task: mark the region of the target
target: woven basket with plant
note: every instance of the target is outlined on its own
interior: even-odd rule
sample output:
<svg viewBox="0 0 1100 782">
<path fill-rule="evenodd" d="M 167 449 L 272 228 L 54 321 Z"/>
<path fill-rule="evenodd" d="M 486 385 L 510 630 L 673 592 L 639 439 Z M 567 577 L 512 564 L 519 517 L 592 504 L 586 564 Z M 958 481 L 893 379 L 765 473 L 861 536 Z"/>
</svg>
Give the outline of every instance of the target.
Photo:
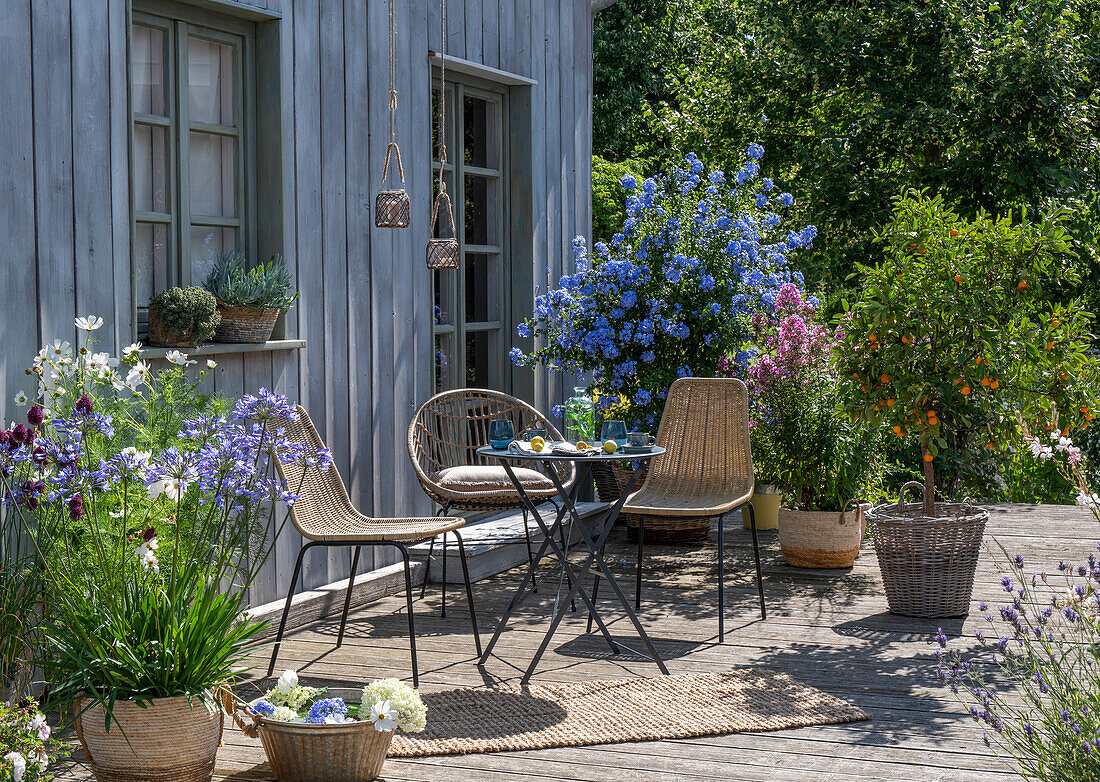
<svg viewBox="0 0 1100 782">
<path fill-rule="evenodd" d="M 284 259 L 277 254 L 268 261 L 249 268 L 242 253 L 222 253 L 204 283 L 205 289 L 215 296 L 221 320 L 214 336 L 216 343 L 263 343 L 269 339 L 280 314 L 290 308 L 299 295 L 289 293 L 292 281 Z"/>
<path fill-rule="evenodd" d="M 213 296 L 201 288 L 191 286 L 186 288 L 170 288 L 154 296 L 149 303 L 148 337 L 150 345 L 168 347 L 192 347 L 208 341 L 214 336 L 219 322 L 217 304 Z"/>
</svg>

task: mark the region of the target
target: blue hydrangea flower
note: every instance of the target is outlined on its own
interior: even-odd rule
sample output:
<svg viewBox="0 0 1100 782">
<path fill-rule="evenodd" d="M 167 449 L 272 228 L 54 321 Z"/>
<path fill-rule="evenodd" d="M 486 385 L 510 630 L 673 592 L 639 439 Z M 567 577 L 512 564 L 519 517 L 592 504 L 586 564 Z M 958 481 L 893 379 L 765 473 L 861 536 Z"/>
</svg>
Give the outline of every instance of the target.
<svg viewBox="0 0 1100 782">
<path fill-rule="evenodd" d="M 275 706 L 266 700 L 260 700 L 251 708 L 258 714 L 266 716 L 273 714 L 275 710 Z"/>
<path fill-rule="evenodd" d="M 338 717 L 342 719 L 346 717 L 348 712 L 348 708 L 342 698 L 325 698 L 317 701 L 311 706 L 304 721 L 306 724 L 324 724 L 329 717 Z"/>
</svg>

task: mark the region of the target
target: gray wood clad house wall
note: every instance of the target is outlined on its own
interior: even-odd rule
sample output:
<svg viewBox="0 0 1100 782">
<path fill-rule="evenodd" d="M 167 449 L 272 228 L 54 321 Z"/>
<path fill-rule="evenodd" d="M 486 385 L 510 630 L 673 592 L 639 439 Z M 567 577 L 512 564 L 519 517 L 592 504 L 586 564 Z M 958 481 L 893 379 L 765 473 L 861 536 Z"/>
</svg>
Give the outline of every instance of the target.
<svg viewBox="0 0 1100 782">
<path fill-rule="evenodd" d="M 304 350 L 221 355 L 212 382 L 216 391 L 235 396 L 265 385 L 302 402 L 337 456 L 336 463 L 363 511 L 377 515 L 430 513 L 406 457 L 405 432 L 415 407 L 432 393 L 431 280 L 422 260 L 430 208 L 430 50 L 440 51 L 439 6 L 432 0 L 397 0 L 397 78 L 401 93 L 398 129 L 413 207 L 413 226 L 405 232 L 374 229 L 372 208 L 388 136 L 388 0 L 243 0 L 237 5 L 278 14 L 279 20 L 261 25 L 261 36 L 277 36 L 281 113 L 282 199 L 270 199 L 283 214 L 281 249 L 291 262 L 302 299 L 287 318 L 287 337 L 307 340 Z M 127 0 L 4 0 L 0 7 L 0 146 L 6 159 L 0 169 L 0 229 L 7 245 L 0 276 L 7 301 L 1 320 L 0 410 L 6 423 L 19 415 L 11 401 L 17 390 L 31 391 L 24 369 L 45 339 L 75 339 L 74 314 L 104 315 L 103 344 L 117 351 L 131 340 L 128 50 L 130 8 Z M 513 201 L 531 210 L 529 245 L 537 283 L 559 276 L 572 259 L 570 241 L 590 228 L 591 13 L 588 0 L 449 0 L 447 54 L 533 79 L 535 86 L 512 91 L 513 101 L 530 104 L 529 152 L 516 158 L 531 167 Z M 251 599 L 254 604 L 276 599 L 286 589 L 300 541 L 288 527 Z M 313 550 L 305 566 L 306 588 L 347 577 L 347 553 Z M 545 409 L 563 397 L 561 379 L 539 375 L 534 383 L 535 402 Z M 526 286 L 513 292 L 520 310 L 530 304 L 531 290 Z M 192 0 L 195 5 L 232 7 L 232 0 Z M 361 569 L 389 563 L 381 551 Z"/>
</svg>

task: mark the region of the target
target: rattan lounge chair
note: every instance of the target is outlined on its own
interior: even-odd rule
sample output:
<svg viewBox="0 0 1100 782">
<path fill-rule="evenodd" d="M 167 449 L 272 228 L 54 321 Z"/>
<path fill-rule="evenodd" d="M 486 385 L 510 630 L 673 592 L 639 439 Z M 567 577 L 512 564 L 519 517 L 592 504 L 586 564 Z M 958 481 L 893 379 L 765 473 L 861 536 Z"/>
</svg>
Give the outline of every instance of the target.
<svg viewBox="0 0 1100 782">
<path fill-rule="evenodd" d="M 528 559 L 533 559 L 527 509 L 503 467 L 478 455 L 476 449 L 488 444 L 489 423 L 495 419 L 511 419 L 516 433 L 520 434 L 533 426 L 545 428 L 550 439 L 561 440 L 561 435 L 549 420 L 531 405 L 504 393 L 483 389 L 458 389 L 438 394 L 423 404 L 415 414 L 408 429 L 408 451 L 419 483 L 430 498 L 440 506 L 440 514 L 445 516 L 454 511 L 522 510 Z M 533 469 L 517 467 L 513 468 L 534 503 L 556 498 L 558 494 L 551 479 Z M 563 485 L 568 489 L 575 477 L 575 467 L 570 463 L 559 463 L 554 466 Z M 444 538 L 442 564 L 443 611 L 445 617 L 446 589 L 446 538 Z M 429 564 L 434 548 L 434 540 L 428 552 Z"/>
<path fill-rule="evenodd" d="M 348 583 L 337 642 L 337 647 L 342 644 L 361 546 L 393 547 L 399 551 L 404 563 L 406 596 L 414 686 L 418 686 L 418 670 L 416 652 L 409 546 L 442 535 L 452 534 L 458 542 L 476 649 L 480 658 L 481 648 L 463 542 L 458 530 L 465 525 L 465 519 L 436 517 L 416 518 L 374 518 L 363 515 L 352 504 L 343 481 L 335 465 L 323 472 L 295 464 L 279 465 L 279 473 L 287 482 L 289 490 L 299 496 L 291 508 L 291 522 L 306 541 L 298 556 L 271 657 L 268 675 L 272 675 L 292 602 L 293 595 L 306 551 L 317 546 L 354 546 Z M 299 421 L 280 421 L 288 439 L 306 444 L 313 453 L 323 449 L 324 445 L 306 411 L 298 406 Z"/>
<path fill-rule="evenodd" d="M 755 485 L 749 433 L 748 391 L 744 383 L 736 379 L 683 378 L 674 382 L 669 391 L 656 440 L 667 452 L 650 461 L 644 484 L 626 502 L 622 512 L 640 515 L 635 608 L 640 609 L 646 516 L 718 517 L 718 581 L 719 641 L 724 640 L 724 521 L 727 516 L 743 508 L 748 508 L 752 535 L 761 617 L 766 618 L 762 576 L 754 511 L 750 501 Z"/>
</svg>

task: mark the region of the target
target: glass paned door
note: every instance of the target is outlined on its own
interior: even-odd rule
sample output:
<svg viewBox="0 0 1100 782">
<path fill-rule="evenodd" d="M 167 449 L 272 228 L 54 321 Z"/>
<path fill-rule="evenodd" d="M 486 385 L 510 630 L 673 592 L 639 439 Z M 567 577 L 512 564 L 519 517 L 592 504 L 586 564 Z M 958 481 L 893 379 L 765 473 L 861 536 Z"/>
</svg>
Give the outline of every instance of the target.
<svg viewBox="0 0 1100 782">
<path fill-rule="evenodd" d="M 509 379 L 505 326 L 508 321 L 507 281 L 509 274 L 505 243 L 505 159 L 503 110 L 504 94 L 460 84 L 447 85 L 448 159 L 442 173 L 455 207 L 456 228 L 461 252 L 461 267 L 458 271 L 433 270 L 435 390 L 439 391 L 462 386 L 505 390 Z M 439 176 L 438 84 L 433 93 L 433 175 Z M 443 230 L 438 225 L 436 235 L 448 235 L 449 223 Z"/>
</svg>

